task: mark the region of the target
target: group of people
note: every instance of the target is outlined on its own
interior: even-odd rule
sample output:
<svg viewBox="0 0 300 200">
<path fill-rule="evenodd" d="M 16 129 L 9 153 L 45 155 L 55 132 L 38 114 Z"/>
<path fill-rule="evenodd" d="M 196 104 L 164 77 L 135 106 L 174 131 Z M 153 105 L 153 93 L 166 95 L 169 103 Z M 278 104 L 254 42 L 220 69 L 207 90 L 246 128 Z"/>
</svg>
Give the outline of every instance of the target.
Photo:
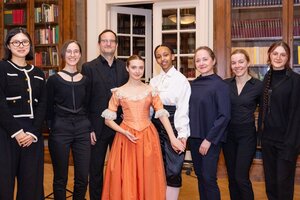
<svg viewBox="0 0 300 200">
<path fill-rule="evenodd" d="M 300 76 L 292 71 L 290 65 L 291 52 L 289 46 L 283 42 L 276 42 L 268 49 L 268 60 L 269 70 L 263 82 L 252 77 L 249 72 L 250 61 L 248 53 L 242 49 L 237 49 L 231 53 L 232 78 L 224 80 L 216 74 L 216 55 L 208 46 L 201 46 L 194 51 L 194 65 L 200 75 L 190 83 L 173 65 L 174 55 L 173 49 L 166 44 L 158 45 L 154 51 L 154 56 L 161 69 L 161 73 L 152 78 L 149 84 L 142 83 L 145 66 L 144 60 L 138 55 L 129 56 L 126 63 L 114 57 L 119 40 L 113 30 L 105 30 L 99 34 L 98 41 L 100 55 L 92 61 L 83 64 L 81 74 L 77 67 L 82 54 L 80 44 L 74 40 L 66 41 L 60 50 L 64 65 L 60 71 L 46 80 L 43 71 L 27 62 L 33 59 L 33 45 L 29 34 L 22 28 L 14 28 L 8 32 L 5 41 L 5 54 L 0 66 L 0 200 L 13 200 L 14 194 L 15 178 L 17 182 L 17 200 L 37 200 L 44 199 L 43 184 L 43 150 L 44 144 L 41 127 L 45 118 L 50 130 L 49 147 L 54 173 L 53 186 L 54 198 L 58 200 L 66 199 L 66 188 L 68 176 L 69 155 L 71 150 L 74 162 L 74 182 L 73 199 L 81 200 L 85 198 L 88 184 L 90 200 L 121 200 L 134 199 L 177 200 L 182 183 L 181 171 L 184 163 L 185 151 L 188 145 L 191 152 L 193 164 L 198 181 L 198 188 L 201 200 L 217 200 L 221 198 L 217 180 L 217 169 L 220 152 L 223 149 L 228 175 L 230 196 L 233 200 L 254 200 L 254 195 L 249 176 L 249 172 L 256 149 L 258 136 L 260 137 L 267 195 L 270 200 L 293 199 L 296 162 L 300 147 Z M 254 114 L 259 105 L 258 125 L 256 127 Z M 104 167 L 108 146 L 110 150 L 104 176 Z"/>
</svg>

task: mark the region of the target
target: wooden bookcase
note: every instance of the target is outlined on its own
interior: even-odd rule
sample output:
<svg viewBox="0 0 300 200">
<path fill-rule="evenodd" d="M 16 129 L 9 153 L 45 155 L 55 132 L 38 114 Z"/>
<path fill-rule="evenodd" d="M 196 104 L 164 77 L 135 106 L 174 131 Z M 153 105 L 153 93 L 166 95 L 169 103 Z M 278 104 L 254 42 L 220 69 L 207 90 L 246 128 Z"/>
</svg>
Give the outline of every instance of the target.
<svg viewBox="0 0 300 200">
<path fill-rule="evenodd" d="M 238 47 L 246 49 L 250 55 L 251 63 L 250 71 L 258 78 L 262 79 L 268 68 L 266 64 L 267 56 L 267 49 L 273 42 L 281 40 L 286 42 L 291 48 L 292 57 L 291 61 L 291 65 L 294 71 L 299 72 L 300 66 L 300 0 L 214 0 L 214 49 L 217 59 L 217 72 L 224 78 L 231 77 L 230 62 L 230 54 L 233 49 Z M 263 173 L 261 155 L 260 149 L 258 147 L 256 156 L 253 163 L 250 175 L 252 179 L 260 181 L 263 180 Z M 297 163 L 296 178 L 296 182 L 300 184 L 299 174 L 300 176 L 300 156 Z M 220 165 L 225 165 L 224 161 L 221 158 Z"/>
<path fill-rule="evenodd" d="M 77 32 L 80 36 L 80 42 L 83 50 L 87 49 L 86 48 L 86 0 L 81 1 L 65 0 L 0 0 L 0 56 L 3 57 L 3 44 L 7 31 L 15 27 L 21 27 L 26 28 L 30 35 L 33 43 L 35 58 L 31 63 L 40 68 L 45 72 L 46 77 L 60 69 L 63 64 L 60 58 L 60 52 L 59 52 L 64 41 L 77 38 Z M 49 163 L 51 161 L 48 148 L 46 143 L 44 151 L 45 153 L 45 162 Z M 43 129 L 43 133 L 46 142 L 48 137 L 48 130 L 46 126 Z M 86 61 L 86 53 L 84 51 L 82 56 L 84 61 Z M 43 53 L 44 59 L 40 60 L 37 57 Z M 78 11 L 79 15 L 75 15 Z M 76 23 L 78 20 L 80 24 Z"/>
<path fill-rule="evenodd" d="M 294 0 L 233 0 L 229 1 L 225 0 L 214 0 L 214 49 L 217 55 L 218 63 L 218 72 L 223 77 L 230 77 L 230 53 L 234 47 L 249 47 L 250 51 L 256 51 L 252 58 L 252 67 L 256 68 L 261 67 L 266 67 L 263 56 L 267 56 L 264 50 L 272 43 L 279 40 L 283 40 L 291 46 L 292 54 L 291 65 L 295 71 L 300 71 L 296 68 L 299 68 L 298 53 L 299 55 L 298 46 L 300 46 L 300 0 Z M 257 60 L 257 55 L 260 56 L 261 61 Z"/>
<path fill-rule="evenodd" d="M 46 77 L 50 74 L 55 72 L 60 68 L 61 64 L 60 54 L 59 52 L 63 42 L 68 39 L 76 39 L 76 10 L 74 1 L 64 0 L 4 0 L 0 2 L 0 46 L 1 44 L 0 56 L 3 57 L 3 44 L 7 31 L 15 27 L 22 27 L 27 29 L 31 36 L 33 43 L 35 59 L 31 63 L 41 68 L 45 73 Z"/>
</svg>

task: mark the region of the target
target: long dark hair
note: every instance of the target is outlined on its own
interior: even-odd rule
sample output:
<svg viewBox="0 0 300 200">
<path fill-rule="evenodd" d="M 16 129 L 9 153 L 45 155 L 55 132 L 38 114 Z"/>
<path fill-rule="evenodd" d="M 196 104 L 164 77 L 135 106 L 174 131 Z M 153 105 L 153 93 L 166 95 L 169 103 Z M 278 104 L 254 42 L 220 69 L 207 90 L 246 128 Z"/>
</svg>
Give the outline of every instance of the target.
<svg viewBox="0 0 300 200">
<path fill-rule="evenodd" d="M 3 60 L 10 60 L 12 58 L 12 54 L 11 50 L 7 47 L 10 45 L 11 39 L 11 38 L 20 33 L 24 34 L 28 39 L 30 43 L 30 50 L 28 54 L 26 55 L 25 60 L 32 60 L 34 58 L 33 54 L 33 50 L 32 41 L 30 36 L 28 32 L 24 28 L 20 27 L 18 27 L 11 29 L 7 34 L 4 43 L 4 51 L 5 51 L 4 55 Z"/>
<path fill-rule="evenodd" d="M 264 84 L 262 102 L 262 106 L 260 110 L 261 112 L 260 117 L 261 115 L 261 129 L 265 128 L 264 127 L 264 122 L 265 116 L 266 116 L 269 109 L 270 104 L 269 106 L 271 95 L 271 83 L 273 71 L 273 67 L 271 63 L 271 59 L 270 56 L 271 54 L 277 47 L 282 46 L 285 50 L 288 58 L 286 63 L 285 63 L 284 67 L 289 71 L 291 70 L 290 63 L 291 53 L 290 48 L 287 43 L 286 43 L 282 41 L 277 41 L 279 42 L 275 42 L 269 47 L 268 52 L 268 57 L 267 64 L 268 64 L 270 68 L 264 79 Z"/>
</svg>

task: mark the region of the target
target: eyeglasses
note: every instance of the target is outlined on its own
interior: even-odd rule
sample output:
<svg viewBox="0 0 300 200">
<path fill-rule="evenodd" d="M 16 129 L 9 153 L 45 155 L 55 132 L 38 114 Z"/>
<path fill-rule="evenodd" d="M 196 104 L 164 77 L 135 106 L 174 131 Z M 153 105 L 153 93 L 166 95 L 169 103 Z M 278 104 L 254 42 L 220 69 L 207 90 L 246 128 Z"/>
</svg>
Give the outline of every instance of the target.
<svg viewBox="0 0 300 200">
<path fill-rule="evenodd" d="M 9 43 L 11 44 L 15 47 L 19 47 L 22 43 L 23 46 L 27 46 L 30 45 L 30 41 L 28 40 L 21 41 L 15 40 L 17 41 L 13 41 Z"/>
<path fill-rule="evenodd" d="M 115 40 L 101 39 L 102 44 L 103 43 L 107 43 L 105 44 L 110 43 L 116 43 L 116 40 Z"/>
<path fill-rule="evenodd" d="M 72 52 L 75 56 L 76 55 L 80 54 L 80 51 L 78 50 L 74 50 L 72 51 L 71 49 L 67 49 L 69 50 L 66 50 L 66 54 L 72 54 Z"/>
</svg>

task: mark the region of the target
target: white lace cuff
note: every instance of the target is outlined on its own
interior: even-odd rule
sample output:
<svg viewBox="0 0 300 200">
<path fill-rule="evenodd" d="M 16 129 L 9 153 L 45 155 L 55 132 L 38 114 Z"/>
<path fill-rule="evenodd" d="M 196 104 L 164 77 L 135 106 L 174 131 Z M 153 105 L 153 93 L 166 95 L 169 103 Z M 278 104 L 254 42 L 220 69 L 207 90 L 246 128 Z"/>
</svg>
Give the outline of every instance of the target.
<svg viewBox="0 0 300 200">
<path fill-rule="evenodd" d="M 26 132 L 26 134 L 30 135 L 34 138 L 33 143 L 36 143 L 38 140 L 38 138 L 33 134 L 29 132 Z"/>
<path fill-rule="evenodd" d="M 159 118 L 163 116 L 165 116 L 169 117 L 170 116 L 168 111 L 164 109 L 161 109 L 157 111 L 156 110 L 154 118 Z"/>
<path fill-rule="evenodd" d="M 114 120 L 118 117 L 117 116 L 116 112 L 114 112 L 108 109 L 106 109 L 102 112 L 101 117 L 102 117 L 106 119 L 113 120 Z"/>
</svg>

